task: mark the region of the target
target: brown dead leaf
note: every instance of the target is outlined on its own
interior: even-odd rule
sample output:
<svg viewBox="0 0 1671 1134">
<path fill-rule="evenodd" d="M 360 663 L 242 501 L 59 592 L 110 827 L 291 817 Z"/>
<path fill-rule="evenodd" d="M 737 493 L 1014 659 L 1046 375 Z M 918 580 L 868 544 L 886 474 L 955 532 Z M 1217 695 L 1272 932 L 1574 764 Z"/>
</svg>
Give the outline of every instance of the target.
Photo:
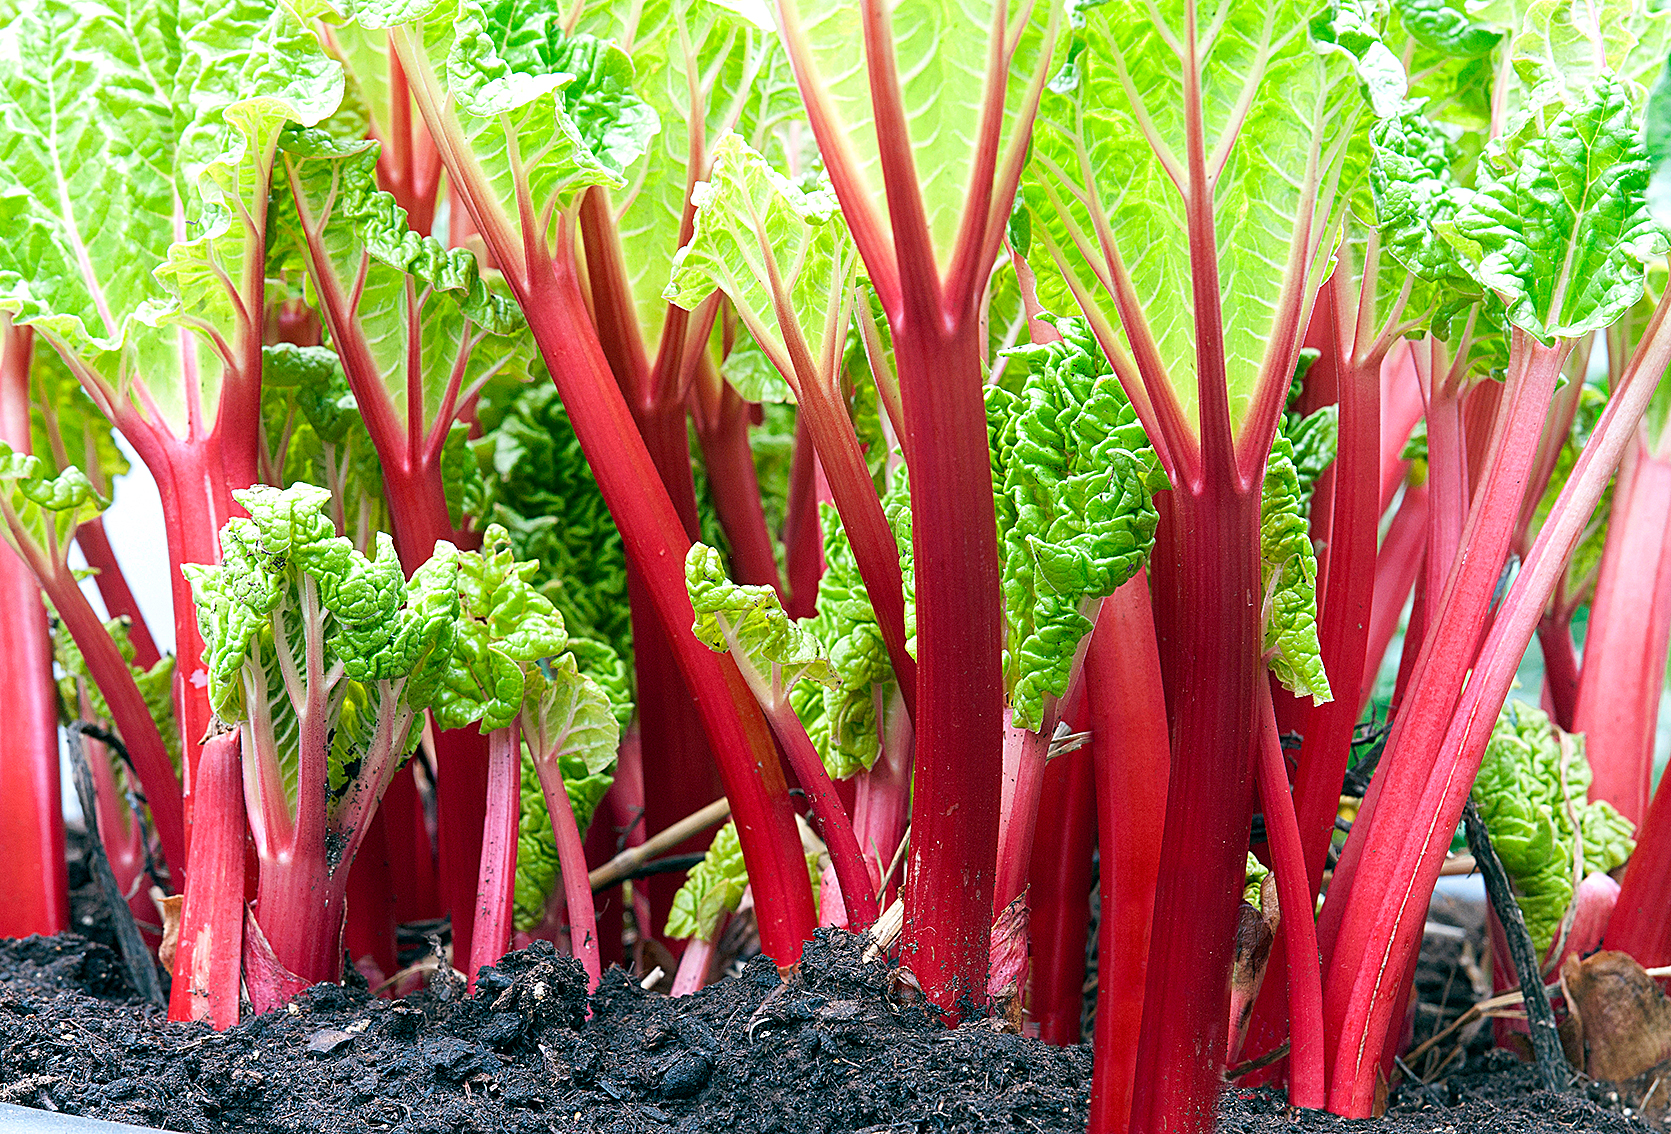
<svg viewBox="0 0 1671 1134">
<path fill-rule="evenodd" d="M 158 951 L 158 959 L 165 970 L 172 973 L 177 950 L 183 913 L 183 895 L 163 895 L 158 887 L 152 886 L 151 897 L 158 910 L 162 920 L 162 938 Z"/>
<path fill-rule="evenodd" d="M 1635 960 L 1622 952 L 1603 951 L 1581 961 L 1569 956 L 1562 969 L 1569 1011 L 1578 1018 L 1576 1050 L 1583 1052 L 1583 1070 L 1593 1078 L 1617 1083 L 1634 1078 L 1671 1059 L 1671 1002 Z"/>
<path fill-rule="evenodd" d="M 1268 877 L 1261 891 L 1262 910 L 1245 903 L 1240 906 L 1231 979 L 1231 1000 L 1226 1055 L 1226 1064 L 1234 1064 L 1239 1057 L 1252 1011 L 1259 996 L 1280 916 L 1276 902 L 1274 880 Z"/>
</svg>

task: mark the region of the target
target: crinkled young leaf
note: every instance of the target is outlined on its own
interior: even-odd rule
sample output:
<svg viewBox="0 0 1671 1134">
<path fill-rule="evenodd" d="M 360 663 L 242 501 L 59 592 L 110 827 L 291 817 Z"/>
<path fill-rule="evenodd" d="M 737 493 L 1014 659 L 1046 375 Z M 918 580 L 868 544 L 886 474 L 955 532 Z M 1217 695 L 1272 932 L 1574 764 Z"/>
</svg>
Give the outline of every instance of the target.
<svg viewBox="0 0 1671 1134">
<path fill-rule="evenodd" d="M 1336 457 L 1338 442 L 1339 405 L 1328 405 L 1302 417 L 1295 413 L 1286 414 L 1282 429 L 1294 451 L 1292 455 L 1302 506 L 1308 513 L 1316 481 Z"/>
<path fill-rule="evenodd" d="M 1285 0 L 1271 4 L 1224 4 L 1217 12 L 1198 66 L 1204 78 L 1202 112 L 1209 153 L 1225 162 L 1212 190 L 1219 280 L 1234 282 L 1222 288 L 1225 369 L 1231 419 L 1239 429 L 1262 373 L 1286 366 L 1292 342 L 1272 330 L 1285 284 L 1291 278 L 1310 295 L 1328 272 L 1341 201 L 1343 157 L 1370 107 L 1359 88 L 1364 76 L 1388 61 L 1370 20 L 1353 6 L 1335 4 L 1317 26 L 1312 5 Z M 1181 168 L 1186 151 L 1182 64 L 1171 37 L 1187 24 L 1185 0 L 1153 4 L 1076 5 L 1066 61 L 1052 80 L 1041 105 L 1026 182 L 1036 266 L 1046 264 L 1046 250 L 1079 282 L 1078 297 L 1118 332 L 1129 350 L 1128 331 L 1096 281 L 1105 268 L 1093 208 L 1100 213 L 1133 286 L 1143 321 L 1186 420 L 1196 419 L 1198 391 L 1191 263 L 1184 200 L 1167 167 Z"/>
<path fill-rule="evenodd" d="M 485 533 L 481 550 L 460 555 L 458 575 L 460 618 L 454 642 L 452 662 L 431 707 L 439 726 L 455 730 L 477 722 L 483 732 L 509 726 L 524 706 L 526 672 L 542 660 L 555 657 L 566 649 L 568 640 L 560 613 L 531 583 L 538 564 L 515 561 L 506 529 L 492 524 Z"/>
<path fill-rule="evenodd" d="M 0 525 L 0 534 L 16 548 L 20 539 L 28 541 L 37 552 L 62 563 L 77 526 L 99 514 L 108 504 L 79 469 L 73 466 L 55 474 L 49 465 L 36 456 L 18 453 L 0 440 L 0 511 L 4 512 L 6 522 Z"/>
<path fill-rule="evenodd" d="M 1505 706 L 1493 730 L 1473 790 L 1473 798 L 1489 830 L 1494 847 L 1512 881 L 1538 955 L 1547 952 L 1573 894 L 1577 876 L 1617 868 L 1634 849 L 1630 823 L 1605 802 L 1588 803 L 1584 798 L 1592 777 L 1580 736 L 1568 736 L 1564 745 L 1542 710 L 1512 701 Z M 1575 862 L 1574 839 L 1580 832 L 1584 839 L 1582 866 Z"/>
<path fill-rule="evenodd" d="M 839 681 L 833 685 L 804 682 L 790 691 L 791 704 L 832 777 L 841 779 L 871 767 L 880 753 L 880 730 L 877 711 L 880 691 L 892 686 L 893 672 L 884 641 L 849 542 L 833 505 L 821 502 L 819 509 L 826 569 L 820 578 L 816 614 L 804 624 L 828 649 L 830 664 Z M 907 597 L 913 591 L 907 582 Z"/>
<path fill-rule="evenodd" d="M 687 588 L 696 617 L 691 630 L 698 640 L 717 652 L 731 651 L 740 663 L 747 663 L 775 690 L 786 691 L 802 678 L 821 684 L 834 684 L 838 679 L 817 638 L 785 613 L 775 589 L 769 586 L 738 584 L 728 579 L 718 550 L 696 542 L 687 555 L 685 570 Z"/>
<path fill-rule="evenodd" d="M 778 370 L 787 377 L 795 373 L 775 300 L 785 295 L 815 364 L 829 351 L 828 334 L 846 335 L 845 327 L 832 326 L 826 314 L 842 304 L 856 263 L 856 252 L 833 193 L 825 188 L 804 193 L 734 134 L 727 134 L 715 144 L 709 180 L 699 184 L 693 198 L 697 206 L 694 236 L 675 258 L 665 298 L 692 310 L 717 288 L 731 300 L 744 324 Z"/>
<path fill-rule="evenodd" d="M 711 940 L 724 916 L 735 911 L 748 884 L 748 878 L 734 822 L 728 822 L 717 831 L 702 861 L 689 871 L 685 882 L 675 894 L 664 931 L 665 936 L 675 940 L 693 938 Z"/>
<path fill-rule="evenodd" d="M 1065 317 L 1053 323 L 1063 338 L 1050 344 L 1018 347 L 1007 352 L 1006 385 L 986 387 L 995 499 L 1002 546 L 1002 580 L 1007 628 L 1005 668 L 1014 722 L 1032 730 L 1042 726 L 1044 697 L 1065 694 L 1078 644 L 1093 626 L 1079 609 L 1083 601 L 1109 595 L 1144 565 L 1159 521 L 1151 494 L 1169 486 L 1156 455 L 1086 321 Z"/>
<path fill-rule="evenodd" d="M 1265 595 L 1264 646 L 1271 672 L 1296 696 L 1311 696 L 1319 704 L 1333 698 L 1321 657 L 1316 624 L 1317 566 L 1291 440 L 1279 429 L 1266 465 L 1261 504 L 1261 577 Z"/>
<path fill-rule="evenodd" d="M 623 657 L 631 657 L 631 634 L 624 548 L 554 387 L 548 380 L 495 392 L 479 414 L 486 431 L 475 446 L 492 497 L 481 518 L 505 526 L 518 559 L 539 562 L 539 588 L 559 610 L 570 633 L 601 639 Z"/>
<path fill-rule="evenodd" d="M 298 484 L 282 489 L 262 485 L 233 494 L 250 518 L 232 520 L 221 530 L 222 560 L 216 565 L 187 565 L 205 645 L 210 701 L 218 716 L 228 722 L 251 721 L 259 731 L 270 731 L 287 792 L 293 793 L 298 760 L 296 724 L 300 709 L 283 677 L 282 657 L 305 658 L 310 639 L 319 647 L 324 674 L 341 667 L 343 691 L 329 700 L 328 734 L 333 738 L 327 766 L 337 803 L 352 799 L 359 758 L 382 720 L 390 722 L 394 754 L 401 755 L 414 714 L 426 708 L 448 666 L 460 616 L 457 551 L 446 543 L 407 580 L 389 538 L 379 532 L 374 556 L 369 559 L 338 535 L 326 513 L 331 494 L 316 486 Z"/>
<path fill-rule="evenodd" d="M 1257 909 L 1261 907 L 1261 893 L 1265 881 L 1273 873 L 1250 852 L 1247 857 L 1243 895 L 1242 899 L 1244 903 L 1251 905 Z"/>
<path fill-rule="evenodd" d="M 1462 5 L 1444 0 L 1393 0 L 1392 6 L 1412 36 L 1427 47 L 1453 57 L 1473 58 L 1488 54 L 1503 38 L 1501 33 L 1487 26 L 1473 22 Z"/>
<path fill-rule="evenodd" d="M 1643 197 L 1649 175 L 1628 95 L 1618 80 L 1602 75 L 1584 93 L 1582 101 L 1570 108 L 1556 104 L 1546 122 L 1540 117 L 1489 148 L 1481 163 L 1477 190 L 1462 193 L 1454 218 L 1436 225 L 1474 279 L 1497 294 L 1507 307 L 1508 321 L 1548 343 L 1608 326 L 1642 296 L 1644 266 L 1667 249 L 1666 237 L 1650 217 Z"/>
</svg>

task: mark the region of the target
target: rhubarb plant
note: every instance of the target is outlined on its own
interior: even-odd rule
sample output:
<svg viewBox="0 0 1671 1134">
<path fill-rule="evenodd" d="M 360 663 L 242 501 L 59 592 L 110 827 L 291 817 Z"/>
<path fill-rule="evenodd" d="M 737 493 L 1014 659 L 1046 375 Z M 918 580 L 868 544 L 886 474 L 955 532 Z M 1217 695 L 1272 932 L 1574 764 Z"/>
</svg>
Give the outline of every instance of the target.
<svg viewBox="0 0 1671 1134">
<path fill-rule="evenodd" d="M 56 352 L 152 471 L 164 501 L 182 688 L 181 726 L 190 766 L 209 722 L 196 621 L 180 565 L 216 561 L 216 532 L 235 511 L 230 491 L 256 481 L 266 272 L 265 249 L 269 172 L 278 134 L 288 122 L 316 123 L 336 110 L 343 78 L 302 18 L 285 4 L 253 0 L 197 14 L 164 2 L 133 9 L 42 1 L 23 4 L 0 38 L 0 93 L 8 125 L 8 144 L 0 159 L 0 216 L 19 237 L 0 252 L 0 304 Z M 119 226 L 103 223 L 112 214 L 129 219 Z"/>
<path fill-rule="evenodd" d="M 282 490 L 263 485 L 237 493 L 250 518 L 233 520 L 222 531 L 223 558 L 219 564 L 189 568 L 209 657 L 210 696 L 218 717 L 241 731 L 248 818 L 261 864 L 254 916 L 278 965 L 278 1003 L 303 986 L 340 977 L 342 920 L 348 872 L 383 792 L 415 744 L 414 719 L 443 691 L 459 622 L 458 553 L 446 543 L 407 581 L 389 536 L 380 534 L 370 559 L 337 534 L 328 514 L 329 492 L 302 483 Z M 273 1002 L 253 988 L 259 1010 Z"/>
<path fill-rule="evenodd" d="M 465 208 L 524 315 L 570 418 L 671 649 L 668 653 L 695 697 L 736 816 L 743 845 L 762 879 L 762 936 L 769 954 L 791 960 L 813 922 L 811 897 L 790 868 L 800 854 L 769 731 L 733 665 L 702 647 L 686 631 L 691 615 L 681 567 L 691 538 L 620 388 L 581 290 L 575 246 L 577 218 L 593 186 L 625 187 L 627 166 L 640 156 L 657 126 L 654 113 L 631 93 L 632 64 L 624 52 L 585 34 L 563 34 L 556 14 L 443 2 L 364 5 L 354 13 L 364 29 L 385 28 L 446 169 L 454 207 Z"/>
</svg>

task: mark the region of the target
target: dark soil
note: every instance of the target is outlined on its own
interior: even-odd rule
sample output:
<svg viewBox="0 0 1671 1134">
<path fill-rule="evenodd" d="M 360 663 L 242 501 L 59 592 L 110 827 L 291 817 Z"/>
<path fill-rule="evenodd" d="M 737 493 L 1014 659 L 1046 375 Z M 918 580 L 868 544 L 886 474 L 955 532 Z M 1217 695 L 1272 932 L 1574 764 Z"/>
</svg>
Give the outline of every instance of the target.
<svg viewBox="0 0 1671 1134">
<path fill-rule="evenodd" d="M 1085 1129 L 1090 1049 L 1049 1047 L 977 1019 L 951 1031 L 931 1021 L 881 964 L 862 964 L 858 939 L 838 931 L 819 936 L 787 984 L 764 957 L 693 997 L 675 1000 L 641 990 L 632 977 L 613 969 L 587 1007 L 582 970 L 544 944 L 511 955 L 481 976 L 475 994 L 442 983 L 404 1001 L 381 1000 L 360 989 L 321 985 L 284 1010 L 248 1019 L 224 1035 L 200 1025 L 173 1025 L 133 996 L 103 920 L 77 900 L 73 923 L 104 941 L 73 934 L 0 942 L 0 1101 L 174 1130 L 357 1134 L 361 1131 L 634 1134 L 936 1134 L 980 1130 L 1075 1134 Z M 1278 1091 L 1231 1088 L 1222 1099 L 1220 1131 L 1252 1134 L 1345 1128 L 1399 1134 L 1553 1134 L 1558 1131 L 1639 1132 L 1647 1128 L 1584 1096 L 1538 1093 L 1526 1070 L 1503 1051 L 1480 1056 L 1477 1036 L 1465 1068 L 1428 1087 L 1400 1086 L 1383 1121 L 1353 1124 L 1319 1113 L 1289 1114 Z"/>
</svg>

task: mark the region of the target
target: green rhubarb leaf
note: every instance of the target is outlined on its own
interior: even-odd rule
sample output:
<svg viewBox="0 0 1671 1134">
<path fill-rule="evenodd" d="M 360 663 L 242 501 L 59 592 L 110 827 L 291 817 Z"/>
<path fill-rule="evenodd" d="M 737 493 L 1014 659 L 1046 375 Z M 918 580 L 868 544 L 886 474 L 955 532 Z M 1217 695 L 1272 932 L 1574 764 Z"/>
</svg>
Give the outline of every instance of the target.
<svg viewBox="0 0 1671 1134">
<path fill-rule="evenodd" d="M 1646 195 L 1650 215 L 1662 229 L 1671 230 L 1671 59 L 1669 57 L 1645 100 L 1643 119 L 1643 151 L 1651 173 Z"/>
<path fill-rule="evenodd" d="M 539 925 L 561 876 L 554 831 L 531 749 L 524 745 L 513 922 L 519 931 L 531 931 Z M 588 639 L 569 639 L 569 655 L 585 678 L 595 683 L 607 697 L 618 732 L 624 732 L 633 713 L 631 676 L 624 661 L 606 644 Z M 579 830 L 583 837 L 604 794 L 613 782 L 613 767 L 595 768 L 598 747 L 575 746 L 559 753 L 560 769 Z M 590 754 L 594 758 L 591 766 L 585 758 Z"/>
<path fill-rule="evenodd" d="M 1259 382 L 1285 380 L 1294 341 L 1274 324 L 1286 289 L 1312 295 L 1328 272 L 1342 210 L 1346 155 L 1371 107 L 1365 85 L 1383 108 L 1398 89 L 1391 59 L 1366 5 L 1334 4 L 1313 22 L 1313 7 L 1291 0 L 1270 4 L 1226 4 L 1192 17 L 1184 0 L 1153 4 L 1074 5 L 1068 50 L 1041 103 L 1027 176 L 1034 267 L 1043 269 L 1052 258 L 1087 312 L 1118 331 L 1117 349 L 1129 350 L 1133 333 L 1149 339 L 1187 421 L 1197 418 L 1197 354 L 1192 265 L 1183 195 L 1171 172 L 1183 170 L 1187 151 L 1183 71 L 1176 39 L 1194 18 L 1212 33 L 1201 38 L 1202 114 L 1210 162 L 1218 169 L 1211 197 L 1223 315 L 1223 357 L 1232 423 L 1239 430 Z M 1138 307 L 1119 314 L 1096 281 L 1110 272 L 1102 251 L 1111 248 L 1130 279 Z M 1041 271 L 1041 300 L 1051 304 L 1050 273 Z"/>
<path fill-rule="evenodd" d="M 1649 216 L 1644 198 L 1649 172 L 1625 87 L 1605 75 L 1594 82 L 1574 108 L 1554 104 L 1546 122 L 1541 117 L 1491 146 L 1482 160 L 1477 190 L 1464 193 L 1453 219 L 1436 225 L 1471 276 L 1502 299 L 1510 322 L 1547 343 L 1607 327 L 1642 296 L 1645 265 L 1666 251 L 1666 237 Z"/>
<path fill-rule="evenodd" d="M 548 801 L 543 793 L 561 783 L 582 836 L 612 780 L 621 728 L 609 692 L 579 669 L 575 654 L 567 653 L 530 669 L 527 694 L 520 718 L 525 741 L 523 809 L 519 824 L 519 855 L 513 902 L 513 917 L 517 923 L 531 928 L 543 918 L 546 904 L 561 876 Z"/>
<path fill-rule="evenodd" d="M 846 327 L 829 316 L 846 305 L 857 258 L 832 190 L 801 191 L 732 133 L 716 142 L 709 180 L 698 185 L 693 199 L 697 207 L 694 234 L 675 259 L 665 298 L 691 310 L 717 289 L 728 297 L 759 347 L 785 377 L 797 373 L 787 340 L 797 333 L 803 337 L 811 361 L 822 373 L 834 368 L 845 345 Z M 779 317 L 792 313 L 794 329 L 787 335 Z M 787 313 L 778 305 L 787 299 Z"/>
<path fill-rule="evenodd" d="M 0 440 L 0 509 L 6 541 L 15 549 L 63 564 L 77 527 L 99 514 L 108 504 L 79 469 L 73 466 L 56 473 L 50 465 L 37 457 L 17 452 Z"/>
<path fill-rule="evenodd" d="M 807 622 L 810 632 L 827 645 L 830 664 L 839 681 L 831 686 L 810 682 L 796 686 L 790 693 L 792 705 L 832 777 L 842 779 L 872 766 L 880 753 L 880 724 L 877 713 L 878 691 L 892 687 L 894 676 L 883 636 L 857 566 L 856 559 L 833 504 L 819 504 L 826 567 L 819 581 L 816 614 Z M 913 594 L 908 576 L 905 594 Z"/>
<path fill-rule="evenodd" d="M 1033 730 L 1042 726 L 1044 699 L 1065 694 L 1078 644 L 1093 626 L 1081 607 L 1112 592 L 1144 566 L 1159 518 L 1151 494 L 1170 486 L 1135 414 L 1087 323 L 1068 317 L 1053 322 L 1062 338 L 1055 343 L 1014 348 L 1007 352 L 1006 385 L 986 387 L 995 501 L 1002 544 L 1002 576 L 1006 622 L 1006 681 L 1015 724 Z"/>
<path fill-rule="evenodd" d="M 1339 411 L 1338 405 L 1328 405 L 1304 416 L 1294 413 L 1286 414 L 1281 428 L 1293 450 L 1292 456 L 1302 508 L 1308 512 L 1317 480 L 1335 458 L 1337 452 Z"/>
<path fill-rule="evenodd" d="M 460 554 L 458 580 L 461 619 L 455 635 L 452 663 L 431 708 L 440 727 L 454 729 L 478 722 L 483 733 L 511 725 L 523 708 L 528 667 L 565 651 L 568 640 L 560 613 L 531 583 L 538 564 L 515 561 L 506 530 L 494 524 L 485 531 L 481 551 Z"/>
<path fill-rule="evenodd" d="M 1428 48 L 1452 57 L 1474 58 L 1488 54 L 1503 38 L 1502 33 L 1472 20 L 1463 4 L 1442 0 L 1393 0 L 1392 7 L 1412 36 Z"/>
<path fill-rule="evenodd" d="M 576 30 L 616 44 L 630 56 L 637 77 L 635 89 L 665 125 L 648 146 L 644 161 L 634 167 L 629 188 L 616 196 L 617 226 L 625 271 L 638 316 L 653 356 L 655 332 L 664 323 L 667 302 L 662 293 L 672 272 L 673 257 L 687 237 L 684 228 L 690 185 L 696 179 L 688 168 L 693 128 L 709 148 L 728 129 L 736 132 L 758 151 L 775 154 L 782 149 L 780 126 L 802 114 L 799 97 L 771 15 L 764 5 L 750 15 L 711 0 L 649 0 L 636 5 L 591 4 L 582 8 Z M 692 115 L 693 84 L 700 112 Z"/>
<path fill-rule="evenodd" d="M 1053 13 L 1049 3 L 1020 8 L 984 0 L 956 5 L 900 0 L 890 10 L 902 110 L 929 235 L 941 265 L 948 264 L 969 196 L 976 158 L 977 128 L 982 117 L 994 19 L 1008 19 L 1010 40 L 1015 46 L 1004 81 L 1004 143 L 1023 120 L 1015 111 L 1025 105 L 1028 85 L 1050 49 L 1042 34 Z M 811 65 L 824 80 L 839 131 L 878 210 L 885 198 L 869 74 L 861 62 L 864 38 L 860 8 L 841 0 L 799 0 L 782 8 L 805 36 Z"/>
<path fill-rule="evenodd" d="M 554 237 L 559 209 L 589 186 L 625 187 L 627 168 L 640 158 L 659 127 L 655 112 L 632 92 L 633 66 L 625 51 L 587 35 L 564 35 L 558 9 L 503 0 L 481 3 L 472 0 L 403 0 L 359 5 L 357 16 L 366 29 L 401 28 L 425 58 L 408 79 L 424 88 L 449 119 L 442 130 L 453 135 L 450 143 L 469 155 L 466 193 L 486 213 L 476 218 L 491 246 L 522 248 L 525 242 L 541 247 Z M 530 202 L 532 223 L 542 225 L 539 232 L 523 233 L 521 200 Z"/>
<path fill-rule="evenodd" d="M 269 270 L 307 276 L 311 294 L 343 358 L 355 362 L 357 381 L 375 381 L 387 394 L 383 406 L 404 438 L 415 425 L 426 437 L 439 427 L 447 437 L 448 423 L 437 423 L 440 413 L 453 414 L 487 381 L 520 382 L 528 377 L 532 347 L 516 307 L 487 283 L 471 253 L 414 233 L 394 198 L 378 188 L 376 142 L 340 143 L 320 131 L 291 129 L 280 136 L 271 209 Z M 414 386 L 423 393 L 416 405 L 408 396 Z"/>
<path fill-rule="evenodd" d="M 569 633 L 606 641 L 621 657 L 631 657 L 631 631 L 624 547 L 552 382 L 541 381 L 488 393 L 479 416 L 486 433 L 474 446 L 492 496 L 482 514 L 484 519 L 505 526 L 518 559 L 539 562 L 538 586 L 561 613 Z"/>
<path fill-rule="evenodd" d="M 735 824 L 729 821 L 717 831 L 702 861 L 689 871 L 686 881 L 675 894 L 664 932 L 668 938 L 677 940 L 693 938 L 711 941 L 723 918 L 737 909 L 749 881 Z"/>
<path fill-rule="evenodd" d="M 116 404 L 133 397 L 179 435 L 187 433 L 192 405 L 214 420 L 224 368 L 242 365 L 261 336 L 260 318 L 241 314 L 262 307 L 260 251 L 272 138 L 285 121 L 317 121 L 335 108 L 341 76 L 306 26 L 279 0 L 243 0 L 211 10 L 162 4 L 110 5 L 31 0 L 0 36 L 0 111 L 6 125 L 0 145 L 0 224 L 17 236 L 0 251 L 0 305 L 37 328 Z M 172 323 L 187 326 L 199 339 L 189 366 Z M 190 239 L 176 243 L 177 200 L 181 202 Z"/>
<path fill-rule="evenodd" d="M 1507 110 L 1507 133 L 1517 133 L 1528 117 L 1538 116 L 1549 104 L 1581 105 L 1595 82 L 1607 77 L 1623 85 L 1631 102 L 1639 102 L 1647 84 L 1651 84 L 1671 49 L 1671 13 L 1654 0 L 1606 0 L 1578 5 L 1555 0 L 1534 0 L 1516 7 L 1517 20 L 1508 50 L 1513 64 L 1507 88 L 1500 96 Z"/>
<path fill-rule="evenodd" d="M 1261 506 L 1261 573 L 1264 592 L 1264 648 L 1271 672 L 1296 696 L 1310 696 L 1316 704 L 1332 699 L 1330 684 L 1322 663 L 1316 623 L 1317 563 L 1311 541 L 1299 476 L 1295 467 L 1293 445 L 1286 433 L 1279 430 L 1267 461 Z"/>
<path fill-rule="evenodd" d="M 250 518 L 230 520 L 221 531 L 222 559 L 215 565 L 186 565 L 204 641 L 210 700 L 218 716 L 229 723 L 246 721 L 281 773 L 284 789 L 292 798 L 301 755 L 297 748 L 306 682 L 287 683 L 284 672 L 305 673 L 306 659 L 317 655 L 320 675 L 341 671 L 340 694 L 327 699 L 328 773 L 335 808 L 364 806 L 357 785 L 368 749 L 379 743 L 387 756 L 403 757 L 415 714 L 427 707 L 448 665 L 460 616 L 457 552 L 448 544 L 438 544 L 435 555 L 406 580 L 389 538 L 380 532 L 370 559 L 337 534 L 327 512 L 331 497 L 325 489 L 298 483 L 283 489 L 262 485 L 233 494 Z M 380 796 L 387 780 L 364 786 Z M 395 763 L 385 763 L 378 770 L 392 776 Z"/>
<path fill-rule="evenodd" d="M 717 652 L 730 651 L 740 664 L 750 665 L 774 690 L 785 692 L 803 678 L 819 684 L 834 684 L 838 679 L 817 638 L 785 613 L 774 587 L 736 583 L 727 577 L 719 551 L 697 542 L 687 555 L 685 566 L 686 583 L 696 617 L 691 630 L 699 641 Z"/>
<path fill-rule="evenodd" d="M 1588 803 L 1584 798 L 1592 777 L 1580 736 L 1559 737 L 1544 712 L 1512 700 L 1504 707 L 1487 746 L 1473 790 L 1473 798 L 1516 893 L 1537 953 L 1544 955 L 1555 938 L 1579 877 L 1594 871 L 1610 871 L 1625 861 L 1634 848 L 1630 823 L 1604 802 Z M 1584 837 L 1582 861 L 1575 855 L 1575 839 Z"/>
</svg>

